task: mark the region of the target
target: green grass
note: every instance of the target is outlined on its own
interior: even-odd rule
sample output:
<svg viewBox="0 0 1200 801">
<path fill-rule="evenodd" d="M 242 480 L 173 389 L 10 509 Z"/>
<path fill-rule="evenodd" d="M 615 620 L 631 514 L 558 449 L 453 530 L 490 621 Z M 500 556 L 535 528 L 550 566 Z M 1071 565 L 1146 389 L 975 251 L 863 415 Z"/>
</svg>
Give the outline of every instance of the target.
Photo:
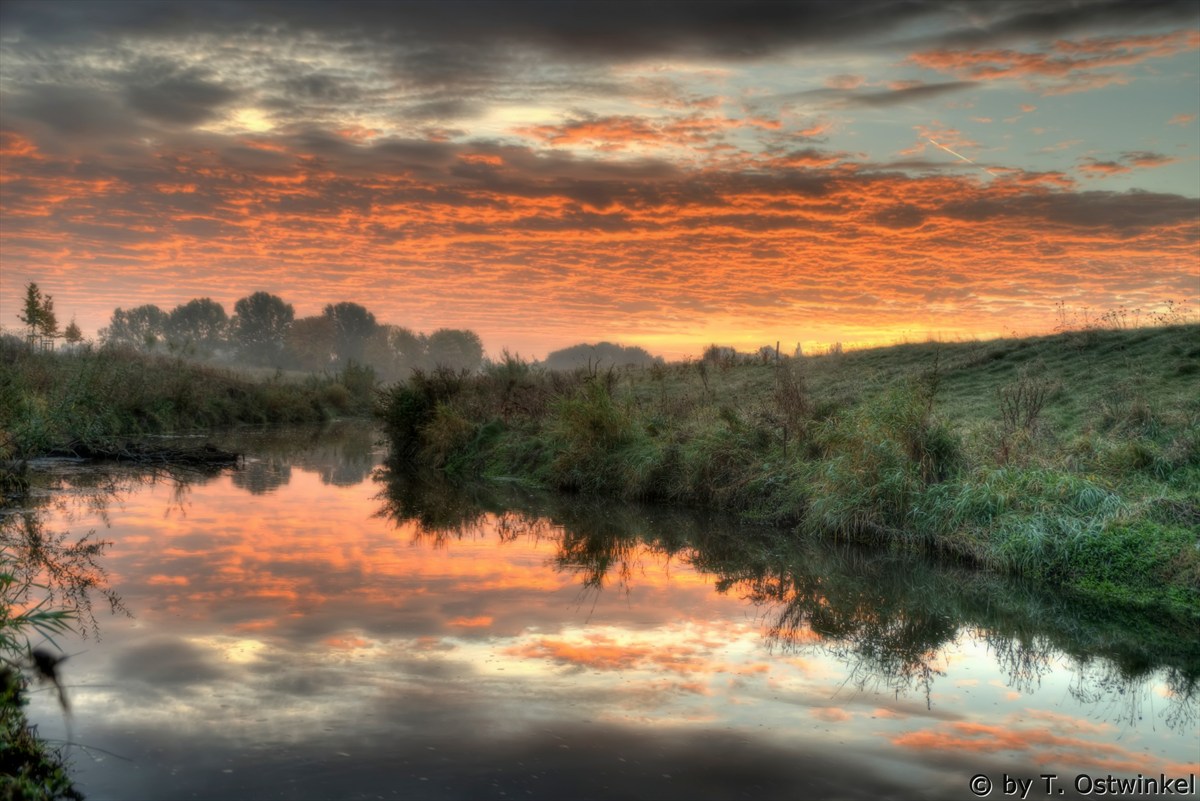
<svg viewBox="0 0 1200 801">
<path fill-rule="evenodd" d="M 982 567 L 1063 585 L 1089 597 L 1200 618 L 1200 325 L 1080 332 L 1045 337 L 961 343 L 924 343 L 770 362 L 750 359 L 684 363 L 619 371 L 540 372 L 512 359 L 484 374 L 423 373 L 385 393 L 379 411 L 400 461 L 459 477 L 514 478 L 548 488 L 594 495 L 725 509 L 807 534 L 940 552 Z"/>
</svg>

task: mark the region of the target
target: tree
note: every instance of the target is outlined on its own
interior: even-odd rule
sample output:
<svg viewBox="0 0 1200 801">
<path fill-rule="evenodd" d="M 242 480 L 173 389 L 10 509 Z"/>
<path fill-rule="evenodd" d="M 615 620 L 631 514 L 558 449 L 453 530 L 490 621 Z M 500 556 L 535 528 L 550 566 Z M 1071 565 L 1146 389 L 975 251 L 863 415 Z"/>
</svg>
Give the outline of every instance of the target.
<svg viewBox="0 0 1200 801">
<path fill-rule="evenodd" d="M 170 312 L 166 327 L 167 336 L 171 343 L 177 347 L 197 349 L 202 352 L 210 353 L 224 343 L 229 325 L 229 318 L 221 304 L 207 297 L 193 300 L 176 307 Z"/>
<path fill-rule="evenodd" d="M 294 320 L 294 308 L 275 295 L 260 291 L 236 301 L 234 309 L 235 313 L 232 323 L 233 338 L 244 357 L 257 362 L 279 366 L 282 361 L 285 341 Z"/>
<path fill-rule="evenodd" d="M 29 327 L 29 338 L 31 342 L 35 338 L 40 327 L 43 299 L 37 283 L 30 282 L 26 288 L 26 295 L 23 306 L 23 313 L 18 314 L 18 318 Z"/>
<path fill-rule="evenodd" d="M 127 345 L 146 350 L 153 350 L 159 341 L 165 337 L 168 314 L 154 304 L 146 304 L 126 311 L 119 308 L 115 309 L 109 325 L 99 332 L 101 340 L 107 345 Z"/>
<path fill-rule="evenodd" d="M 381 324 L 365 342 L 363 350 L 363 361 L 373 367 L 381 380 L 388 382 L 406 379 L 413 368 L 421 365 L 425 352 L 424 339 L 409 329 L 395 325 Z"/>
<path fill-rule="evenodd" d="M 286 344 L 291 363 L 299 369 L 314 371 L 328 369 L 334 358 L 335 348 L 334 324 L 330 318 L 322 315 L 302 318 L 293 322 L 289 331 Z"/>
<path fill-rule="evenodd" d="M 361 361 L 365 342 L 374 333 L 378 326 L 374 314 L 359 304 L 348 302 L 326 305 L 322 314 L 332 322 L 334 333 L 335 351 L 340 364 L 344 364 L 351 359 Z"/>
<path fill-rule="evenodd" d="M 583 343 L 551 352 L 546 356 L 545 365 L 552 370 L 570 370 L 591 365 L 604 364 L 608 366 L 648 366 L 661 361 L 639 346 L 626 346 L 604 341 L 592 345 Z"/>
<path fill-rule="evenodd" d="M 19 319 L 30 328 L 28 338 L 31 344 L 37 337 L 47 340 L 52 340 L 59 336 L 58 323 L 52 296 L 48 295 L 43 296 L 37 284 L 31 281 L 26 288 L 26 295 L 23 304 L 23 311 L 17 315 Z"/>
<path fill-rule="evenodd" d="M 46 339 L 53 339 L 59 336 L 59 330 L 57 317 L 54 311 L 54 305 L 52 296 L 47 295 L 43 298 L 39 315 L 39 332 L 42 337 Z"/>
<path fill-rule="evenodd" d="M 457 369 L 475 370 L 481 366 L 483 359 L 483 345 L 478 335 L 469 330 L 440 329 L 430 334 L 426 341 L 426 361 L 428 365 L 446 367 Z"/>
<path fill-rule="evenodd" d="M 73 318 L 64 331 L 64 338 L 66 342 L 73 345 L 81 343 L 84 338 L 81 330 Z"/>
</svg>

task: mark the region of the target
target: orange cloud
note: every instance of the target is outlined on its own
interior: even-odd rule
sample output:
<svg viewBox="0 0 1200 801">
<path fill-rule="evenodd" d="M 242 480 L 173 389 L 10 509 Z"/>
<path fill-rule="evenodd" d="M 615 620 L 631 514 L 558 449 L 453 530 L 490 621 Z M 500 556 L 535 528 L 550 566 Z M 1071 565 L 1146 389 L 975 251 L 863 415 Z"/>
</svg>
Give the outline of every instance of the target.
<svg viewBox="0 0 1200 801">
<path fill-rule="evenodd" d="M 1131 172 L 1129 167 L 1115 161 L 1101 161 L 1089 158 L 1080 163 L 1079 170 L 1092 175 L 1105 176 Z"/>
<path fill-rule="evenodd" d="M 833 123 L 829 122 L 819 122 L 811 125 L 798 131 L 797 135 L 810 138 L 822 136 L 834 128 Z"/>
<path fill-rule="evenodd" d="M 1038 86 L 1045 94 L 1059 94 L 1069 91 L 1078 91 L 1128 81 L 1127 77 L 1115 73 L 1097 74 L 1095 70 L 1136 64 L 1151 58 L 1164 58 L 1183 52 L 1200 48 L 1200 30 L 1186 30 L 1166 34 L 1092 39 L 1077 41 L 1056 41 L 1049 52 L 1025 52 L 1013 50 L 931 50 L 910 55 L 907 60 L 918 66 L 974 80 L 1023 79 L 1054 79 L 1057 83 Z"/>
<path fill-rule="evenodd" d="M 554 125 L 550 124 L 518 128 L 515 132 L 555 146 L 590 145 L 600 150 L 620 150 L 632 145 L 646 145 L 670 147 L 705 144 L 729 130 L 748 127 L 779 131 L 783 125 L 777 120 L 753 117 L 735 118 L 694 114 L 686 117 L 656 118 L 628 116 L 589 117 Z"/>
<path fill-rule="evenodd" d="M 810 714 L 814 717 L 822 721 L 835 723 L 842 722 L 852 719 L 853 715 L 845 710 L 840 708 L 832 707 L 825 707 L 823 708 L 814 708 L 810 710 Z"/>
<path fill-rule="evenodd" d="M 14 131 L 0 131 L 0 158 L 42 159 L 38 149 L 32 140 Z"/>
<path fill-rule="evenodd" d="M 1080 162 L 1079 171 L 1102 177 L 1111 175 L 1131 172 L 1133 168 L 1151 168 L 1163 166 L 1175 163 L 1177 159 L 1161 154 L 1145 151 L 1132 151 L 1121 154 L 1117 160 L 1100 161 L 1094 158 L 1087 158 Z"/>
<path fill-rule="evenodd" d="M 1179 160 L 1164 155 L 1145 151 L 1136 151 L 1122 154 L 1122 161 L 1135 167 L 1159 167 L 1174 163 Z"/>
<path fill-rule="evenodd" d="M 936 751 L 981 754 L 993 754 L 1004 751 L 1021 753 L 1025 759 L 1040 767 L 1060 763 L 1121 773 L 1148 773 L 1162 771 L 1169 774 L 1184 775 L 1195 768 L 1179 763 L 1156 764 L 1147 763 L 1147 755 L 1140 751 L 1132 751 L 1119 745 L 1089 739 L 1082 735 L 1095 733 L 1094 727 L 1084 724 L 1068 726 L 1079 737 L 1052 733 L 1049 729 L 961 721 L 941 724 L 935 729 L 906 732 L 891 739 L 894 745 L 918 751 Z"/>
<path fill-rule="evenodd" d="M 319 159 L 299 147 L 162 154 L 133 171 L 98 159 L 83 177 L 65 159 L 4 160 L 4 270 L 14 283 L 35 279 L 84 327 L 101 328 L 115 308 L 151 302 L 166 307 L 205 295 L 226 304 L 261 288 L 284 296 L 302 316 L 342 298 L 366 304 L 379 318 L 424 331 L 446 326 L 476 329 L 492 351 L 506 346 L 531 355 L 589 337 L 644 343 L 673 356 L 694 353 L 715 339 L 750 348 L 768 341 L 881 342 L 902 329 L 968 335 L 1047 329 L 1063 284 L 1079 288 L 1094 308 L 1191 296 L 1197 221 L 1187 198 L 1157 194 L 1079 193 L 1065 174 L 992 169 L 992 175 L 912 174 L 862 162 L 850 154 L 813 148 L 742 158 L 744 167 L 686 169 L 659 161 L 599 162 L 521 148 L 424 142 L 366 146 L 339 144 Z M 977 144 L 953 127 L 930 125 L 917 132 L 970 157 Z M 1153 165 L 1153 154 L 1137 153 L 1125 161 L 1094 159 L 1079 166 L 1084 176 Z"/>
</svg>

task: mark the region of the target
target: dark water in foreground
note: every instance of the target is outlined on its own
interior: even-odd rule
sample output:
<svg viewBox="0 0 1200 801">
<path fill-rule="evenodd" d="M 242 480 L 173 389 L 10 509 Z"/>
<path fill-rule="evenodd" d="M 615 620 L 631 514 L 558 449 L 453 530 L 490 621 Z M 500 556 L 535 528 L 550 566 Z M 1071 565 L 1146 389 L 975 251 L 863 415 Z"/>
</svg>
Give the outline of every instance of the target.
<svg viewBox="0 0 1200 801">
<path fill-rule="evenodd" d="M 623 505 L 414 485 L 375 468 L 383 454 L 366 429 L 350 427 L 322 435 L 267 436 L 243 446 L 252 456 L 245 469 L 206 476 L 172 477 L 56 465 L 48 473 L 36 505 L 46 531 L 96 532 L 112 542 L 102 561 L 132 618 L 96 611 L 101 638 L 63 645 L 77 654 L 63 664 L 74 714 L 66 721 L 50 692 L 35 693 L 30 715 L 46 738 L 82 744 L 69 750 L 80 788 L 92 799 L 257 798 L 971 798 L 972 776 L 987 775 L 994 798 L 1005 798 L 1004 777 L 1036 780 L 1027 798 L 1066 797 L 1106 776 L 1185 778 L 1200 771 L 1196 684 L 1200 674 L 1200 637 L 1186 625 L 1086 607 L 1014 583 L 904 558 L 821 545 L 785 552 L 761 531 L 717 519 Z M 1042 775 L 1057 775 L 1048 797 Z"/>
</svg>

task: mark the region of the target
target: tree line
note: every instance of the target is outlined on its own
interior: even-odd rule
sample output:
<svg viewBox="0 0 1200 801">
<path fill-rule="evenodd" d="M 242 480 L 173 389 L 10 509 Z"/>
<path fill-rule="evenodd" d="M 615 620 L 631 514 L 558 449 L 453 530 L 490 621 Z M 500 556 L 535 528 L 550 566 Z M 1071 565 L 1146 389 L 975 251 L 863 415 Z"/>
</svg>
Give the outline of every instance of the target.
<svg viewBox="0 0 1200 801">
<path fill-rule="evenodd" d="M 240 362 L 251 365 L 312 371 L 339 370 L 353 363 L 372 367 L 380 380 L 391 381 L 406 378 L 412 370 L 443 366 L 458 370 L 476 370 L 484 361 L 483 345 L 478 335 L 471 330 L 442 328 L 426 335 L 398 325 L 382 323 L 366 307 L 349 301 L 326 305 L 319 315 L 296 318 L 294 307 L 275 294 L 259 291 L 237 300 L 230 316 L 221 303 L 208 298 L 196 298 L 167 311 L 154 304 L 115 309 L 108 325 L 99 331 L 100 344 L 198 358 Z M 82 342 L 83 336 L 74 322 L 60 335 L 52 299 L 31 282 L 27 288 L 21 321 L 29 327 L 29 341 L 62 338 L 69 342 Z"/>
<path fill-rule="evenodd" d="M 278 296 L 261 290 L 237 300 L 230 315 L 222 304 L 207 297 L 192 299 L 168 311 L 154 304 L 114 309 L 108 325 L 99 331 L 100 344 L 200 359 L 304 371 L 343 370 L 352 363 L 371 367 L 378 379 L 387 382 L 407 379 L 413 369 L 428 370 L 438 367 L 473 371 L 485 364 L 483 346 L 479 336 L 471 330 L 442 328 L 425 335 L 399 325 L 382 323 L 364 306 L 349 301 L 326 305 L 320 314 L 297 319 L 293 306 Z M 663 361 L 640 347 L 601 342 L 594 344 L 582 343 L 551 352 L 541 364 L 552 371 L 606 366 L 649 366 Z M 74 345 L 85 340 L 74 320 L 60 332 L 52 296 L 43 294 L 36 283 L 29 283 L 19 318 L 28 328 L 27 340 L 49 348 L 57 338 Z"/>
</svg>

